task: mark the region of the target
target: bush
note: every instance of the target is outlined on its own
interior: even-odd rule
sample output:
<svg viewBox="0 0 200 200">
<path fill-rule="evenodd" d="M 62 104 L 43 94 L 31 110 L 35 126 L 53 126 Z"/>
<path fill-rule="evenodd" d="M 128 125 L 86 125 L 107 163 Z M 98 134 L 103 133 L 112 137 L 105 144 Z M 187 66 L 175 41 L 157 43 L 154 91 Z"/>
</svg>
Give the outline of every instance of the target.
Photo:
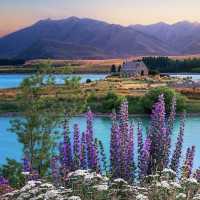
<svg viewBox="0 0 200 200">
<path fill-rule="evenodd" d="M 157 70 L 149 70 L 149 74 L 152 75 L 159 75 L 161 73 Z"/>
<path fill-rule="evenodd" d="M 112 91 L 110 91 L 103 97 L 97 97 L 93 92 L 90 96 L 87 101 L 88 105 L 93 111 L 97 112 L 106 113 L 110 112 L 114 109 L 119 107 L 121 103 L 124 98 L 124 97 L 118 95 Z"/>
<path fill-rule="evenodd" d="M 157 88 L 152 89 L 141 99 L 141 103 L 143 107 L 145 112 L 150 113 L 152 108 L 152 105 L 156 102 L 158 97 L 160 94 L 164 94 L 166 107 L 166 112 L 169 113 L 170 111 L 170 106 L 172 102 L 172 99 L 175 95 L 176 97 L 177 107 L 177 112 L 181 112 L 185 109 L 186 105 L 186 97 L 177 92 L 173 89 L 166 87 L 159 87 Z"/>
<path fill-rule="evenodd" d="M 21 163 L 18 163 L 17 161 L 9 159 L 7 159 L 7 163 L 3 165 L 0 169 L 0 176 L 2 176 L 6 178 L 9 182 L 11 186 L 11 187 L 19 189 L 20 188 L 25 185 L 25 178 L 23 174 L 22 176 L 22 167 Z"/>
<path fill-rule="evenodd" d="M 91 83 L 92 82 L 91 79 L 86 79 L 86 83 Z"/>
<path fill-rule="evenodd" d="M 112 91 L 109 91 L 105 97 L 104 98 L 102 104 L 102 109 L 107 112 L 111 112 L 113 109 L 118 108 L 119 108 L 120 105 L 124 98 L 118 95 Z"/>
<path fill-rule="evenodd" d="M 128 109 L 129 107 L 129 113 L 132 114 L 144 113 L 144 109 L 141 103 L 141 98 L 143 97 L 127 97 L 128 102 L 129 106 Z"/>
</svg>

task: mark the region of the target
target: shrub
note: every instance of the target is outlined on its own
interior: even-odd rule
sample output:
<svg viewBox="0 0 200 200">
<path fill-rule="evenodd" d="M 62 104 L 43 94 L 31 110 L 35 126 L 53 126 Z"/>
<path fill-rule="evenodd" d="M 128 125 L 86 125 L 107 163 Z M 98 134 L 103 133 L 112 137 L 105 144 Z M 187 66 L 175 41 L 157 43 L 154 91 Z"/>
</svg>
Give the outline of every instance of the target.
<svg viewBox="0 0 200 200">
<path fill-rule="evenodd" d="M 177 107 L 177 112 L 180 112 L 184 110 L 185 109 L 186 101 L 186 97 L 185 97 L 179 93 L 178 93 L 173 89 L 166 87 L 157 87 L 159 88 L 154 88 L 150 90 L 145 95 L 141 100 L 141 103 L 143 107 L 145 112 L 150 113 L 152 108 L 152 105 L 156 102 L 159 95 L 163 94 L 165 99 L 166 108 L 166 112 L 169 113 L 170 109 L 170 106 L 172 102 L 172 100 L 174 96 L 176 97 Z"/>
<path fill-rule="evenodd" d="M 12 192 L 13 189 L 10 187 L 8 180 L 1 176 L 0 179 L 0 195 L 6 194 L 7 193 Z"/>
<path fill-rule="evenodd" d="M 87 79 L 86 82 L 87 83 L 91 83 L 92 82 L 91 79 Z"/>
<path fill-rule="evenodd" d="M 118 95 L 114 92 L 112 91 L 108 91 L 108 93 L 103 97 L 99 97 L 97 96 L 93 93 L 88 97 L 87 102 L 88 106 L 94 111 L 104 113 L 108 113 L 112 111 L 112 110 L 116 108 L 116 109 L 119 108 L 120 105 L 124 98 L 124 97 Z"/>
<path fill-rule="evenodd" d="M 18 161 L 7 159 L 7 163 L 3 165 L 0 169 L 0 174 L 1 176 L 6 178 L 9 182 L 11 186 L 11 187 L 16 188 L 21 188 L 25 183 L 25 178 L 22 174 L 22 167 L 21 163 L 16 162 Z"/>
<path fill-rule="evenodd" d="M 159 75 L 161 73 L 157 70 L 149 70 L 149 74 L 152 75 Z"/>
</svg>

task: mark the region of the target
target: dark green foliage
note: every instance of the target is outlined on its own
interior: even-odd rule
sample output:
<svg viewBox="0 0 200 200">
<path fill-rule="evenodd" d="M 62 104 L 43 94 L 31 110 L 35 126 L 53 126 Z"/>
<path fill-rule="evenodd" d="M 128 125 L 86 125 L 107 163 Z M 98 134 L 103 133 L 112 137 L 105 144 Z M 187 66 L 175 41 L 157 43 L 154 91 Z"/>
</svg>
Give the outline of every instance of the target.
<svg viewBox="0 0 200 200">
<path fill-rule="evenodd" d="M 124 97 L 118 95 L 112 91 L 109 91 L 106 95 L 106 96 L 100 98 L 98 97 L 93 93 L 90 95 L 87 102 L 88 106 L 90 106 L 91 110 L 96 111 L 94 112 L 108 113 L 112 111 L 113 109 L 118 108 L 124 98 Z"/>
<path fill-rule="evenodd" d="M 21 108 L 18 107 L 15 101 L 1 101 L 0 104 L 0 112 L 4 113 L 13 112 L 17 112 L 21 111 Z"/>
<path fill-rule="evenodd" d="M 17 98 L 17 106 L 22 109 L 22 113 L 23 119 L 19 118 L 11 121 L 11 131 L 17 135 L 19 142 L 23 144 L 23 149 L 24 153 L 28 158 L 31 166 L 31 170 L 36 170 L 41 178 L 47 175 L 49 171 L 50 161 L 55 152 L 56 147 L 59 136 L 57 129 L 62 122 L 62 114 L 66 113 L 70 116 L 81 110 L 85 106 L 84 99 L 80 99 L 79 95 L 81 94 L 80 87 L 80 77 L 75 77 L 71 79 L 66 79 L 64 89 L 74 89 L 72 94 L 68 94 L 67 101 L 64 97 L 63 99 L 56 95 L 44 95 L 45 90 L 46 92 L 56 89 L 54 87 L 55 81 L 53 75 L 53 69 L 50 63 L 49 62 L 39 65 L 37 69 L 37 73 L 28 78 L 23 81 L 20 88 L 20 92 Z"/>
<path fill-rule="evenodd" d="M 120 73 L 121 71 L 121 67 L 123 66 L 119 65 L 118 68 L 117 72 Z"/>
<path fill-rule="evenodd" d="M 170 104 L 171 106 L 173 96 L 176 96 L 177 108 L 177 112 L 180 112 L 184 110 L 186 105 L 186 98 L 182 95 L 180 93 L 174 92 L 176 91 L 172 89 L 167 87 L 160 87 L 152 89 L 148 92 L 147 92 L 145 96 L 141 99 L 141 103 L 143 107 L 145 112 L 150 113 L 152 108 L 152 105 L 156 102 L 159 95 L 164 94 L 165 102 L 166 106 L 166 110 L 169 114 L 170 108 Z"/>
<path fill-rule="evenodd" d="M 128 109 L 129 107 L 129 113 L 132 114 L 144 113 L 144 108 L 141 102 L 142 97 L 127 97 L 128 103 L 129 105 Z"/>
<path fill-rule="evenodd" d="M 65 78 L 65 85 L 69 87 L 71 89 L 76 89 L 80 87 L 80 83 L 81 77 L 74 77 L 76 76 L 72 77 L 71 80 L 69 77 Z"/>
<path fill-rule="evenodd" d="M 12 65 L 16 66 L 25 64 L 26 60 L 20 59 L 0 59 L 0 66 L 12 66 L 10 65 L 14 66 Z"/>
<path fill-rule="evenodd" d="M 177 112 L 181 112 L 181 111 L 185 110 L 186 106 L 186 97 L 185 97 L 179 93 L 175 92 L 173 89 L 166 87 L 157 87 L 159 88 L 152 89 L 143 97 L 132 97 L 130 96 L 126 97 L 128 101 L 129 105 L 129 113 L 132 114 L 141 114 L 150 113 L 152 108 L 153 103 L 157 102 L 157 98 L 160 94 L 164 94 L 167 112 L 170 110 L 171 101 L 173 96 L 175 95 L 177 100 Z M 125 97 L 117 95 L 117 94 L 111 91 L 110 91 L 103 97 L 97 97 L 94 92 L 90 95 L 87 101 L 87 104 L 94 112 L 107 113 L 111 112 L 113 108 L 118 108 L 120 104 Z"/>
<path fill-rule="evenodd" d="M 110 112 L 111 111 L 116 108 L 118 108 L 121 103 L 123 99 L 123 97 L 119 96 L 113 92 L 111 91 L 110 90 L 104 98 L 102 104 L 102 108 Z"/>
<path fill-rule="evenodd" d="M 9 182 L 11 186 L 11 187 L 19 189 L 20 188 L 25 184 L 25 178 L 23 174 L 22 173 L 22 165 L 16 161 L 15 160 L 7 159 L 7 163 L 2 166 L 1 165 L 0 172 L 0 176 L 2 176 L 6 178 Z"/>
<path fill-rule="evenodd" d="M 54 152 L 54 149 L 56 145 L 56 138 L 58 138 L 56 128 L 60 122 L 61 119 L 58 113 L 61 109 L 57 103 L 56 99 L 48 97 L 44 97 L 41 95 L 44 87 L 49 87 L 54 85 L 54 79 L 51 72 L 51 67 L 48 63 L 38 66 L 38 72 L 29 78 L 25 79 L 21 85 L 21 91 L 17 98 L 17 104 L 22 110 L 23 119 L 16 119 L 11 121 L 11 132 L 16 133 L 18 138 L 19 142 L 23 144 L 23 148 L 24 154 L 28 155 L 29 160 L 32 169 L 37 171 L 41 177 L 47 175 L 51 158 Z"/>
<path fill-rule="evenodd" d="M 149 70 L 149 74 L 152 75 L 159 75 L 161 73 L 157 70 Z"/>
<path fill-rule="evenodd" d="M 86 83 L 90 83 L 91 81 L 91 79 L 87 79 L 86 82 Z"/>
<path fill-rule="evenodd" d="M 116 73 L 117 69 L 116 71 L 116 67 L 117 66 L 113 65 L 112 64 L 110 72 L 112 73 Z"/>
<path fill-rule="evenodd" d="M 144 57 L 143 60 L 143 62 L 147 65 L 150 70 L 157 70 L 161 72 L 200 72 L 200 58 L 190 58 L 182 60 L 177 60 L 171 59 L 167 57 Z"/>
</svg>

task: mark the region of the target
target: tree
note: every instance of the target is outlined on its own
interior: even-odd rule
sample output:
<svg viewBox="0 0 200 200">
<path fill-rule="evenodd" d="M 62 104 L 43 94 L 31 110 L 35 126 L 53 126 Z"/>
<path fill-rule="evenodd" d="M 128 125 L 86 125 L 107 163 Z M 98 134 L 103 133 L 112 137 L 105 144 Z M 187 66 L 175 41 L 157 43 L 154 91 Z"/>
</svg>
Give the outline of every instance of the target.
<svg viewBox="0 0 200 200">
<path fill-rule="evenodd" d="M 56 143 L 57 133 L 56 128 L 59 122 L 59 118 L 57 115 L 55 103 L 54 99 L 48 97 L 44 97 L 42 94 L 44 87 L 44 83 L 47 87 L 55 83 L 53 81 L 50 74 L 47 78 L 43 72 L 39 71 L 37 74 L 27 79 L 25 79 L 21 86 L 21 92 L 18 97 L 18 104 L 23 110 L 22 114 L 23 118 L 19 118 L 11 121 L 11 131 L 17 135 L 19 141 L 23 144 L 23 148 L 24 154 L 26 154 L 29 160 L 31 167 L 31 171 L 36 170 L 40 176 L 44 176 L 48 170 L 50 159 L 54 150 Z"/>
<path fill-rule="evenodd" d="M 56 150 L 55 149 L 59 135 L 57 129 L 61 123 L 63 118 L 63 114 L 66 113 L 70 116 L 74 113 L 81 109 L 84 105 L 84 99 L 80 99 L 81 94 L 79 81 L 80 79 L 75 78 L 71 80 L 68 80 L 67 84 L 60 88 L 55 86 L 55 82 L 53 74 L 53 69 L 51 65 L 42 63 L 41 67 L 38 67 L 37 73 L 26 79 L 25 79 L 21 85 L 19 94 L 17 98 L 17 102 L 19 106 L 22 110 L 22 114 L 23 118 L 18 118 L 11 121 L 11 131 L 17 134 L 18 139 L 23 145 L 23 151 L 26 158 L 30 164 L 30 172 L 32 173 L 36 171 L 41 177 L 47 175 L 50 164 L 50 161 Z M 73 89 L 72 93 L 62 96 L 63 88 L 66 93 L 69 90 Z M 76 105 L 81 102 L 81 107 Z"/>
<path fill-rule="evenodd" d="M 117 70 L 119 74 L 121 71 L 122 66 L 120 64 L 118 67 L 118 70 Z"/>
<path fill-rule="evenodd" d="M 116 66 L 113 64 L 111 67 L 111 71 L 110 69 L 111 73 L 116 73 Z"/>
</svg>

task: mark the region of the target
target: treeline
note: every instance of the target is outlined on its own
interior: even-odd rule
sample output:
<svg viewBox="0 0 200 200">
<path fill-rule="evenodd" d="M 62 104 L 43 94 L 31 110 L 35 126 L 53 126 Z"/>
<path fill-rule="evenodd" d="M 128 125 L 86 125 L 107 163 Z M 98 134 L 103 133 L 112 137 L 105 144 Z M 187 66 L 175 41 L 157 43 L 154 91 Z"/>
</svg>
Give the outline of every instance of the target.
<svg viewBox="0 0 200 200">
<path fill-rule="evenodd" d="M 182 60 L 172 59 L 171 59 L 168 57 L 143 57 L 143 62 L 147 65 L 150 70 L 156 70 L 160 72 L 191 72 L 196 73 L 200 72 L 200 58 L 190 58 Z"/>
<path fill-rule="evenodd" d="M 17 66 L 25 64 L 26 60 L 22 59 L 0 59 L 0 66 L 7 66 L 11 65 L 14 66 L 12 65 Z"/>
</svg>

